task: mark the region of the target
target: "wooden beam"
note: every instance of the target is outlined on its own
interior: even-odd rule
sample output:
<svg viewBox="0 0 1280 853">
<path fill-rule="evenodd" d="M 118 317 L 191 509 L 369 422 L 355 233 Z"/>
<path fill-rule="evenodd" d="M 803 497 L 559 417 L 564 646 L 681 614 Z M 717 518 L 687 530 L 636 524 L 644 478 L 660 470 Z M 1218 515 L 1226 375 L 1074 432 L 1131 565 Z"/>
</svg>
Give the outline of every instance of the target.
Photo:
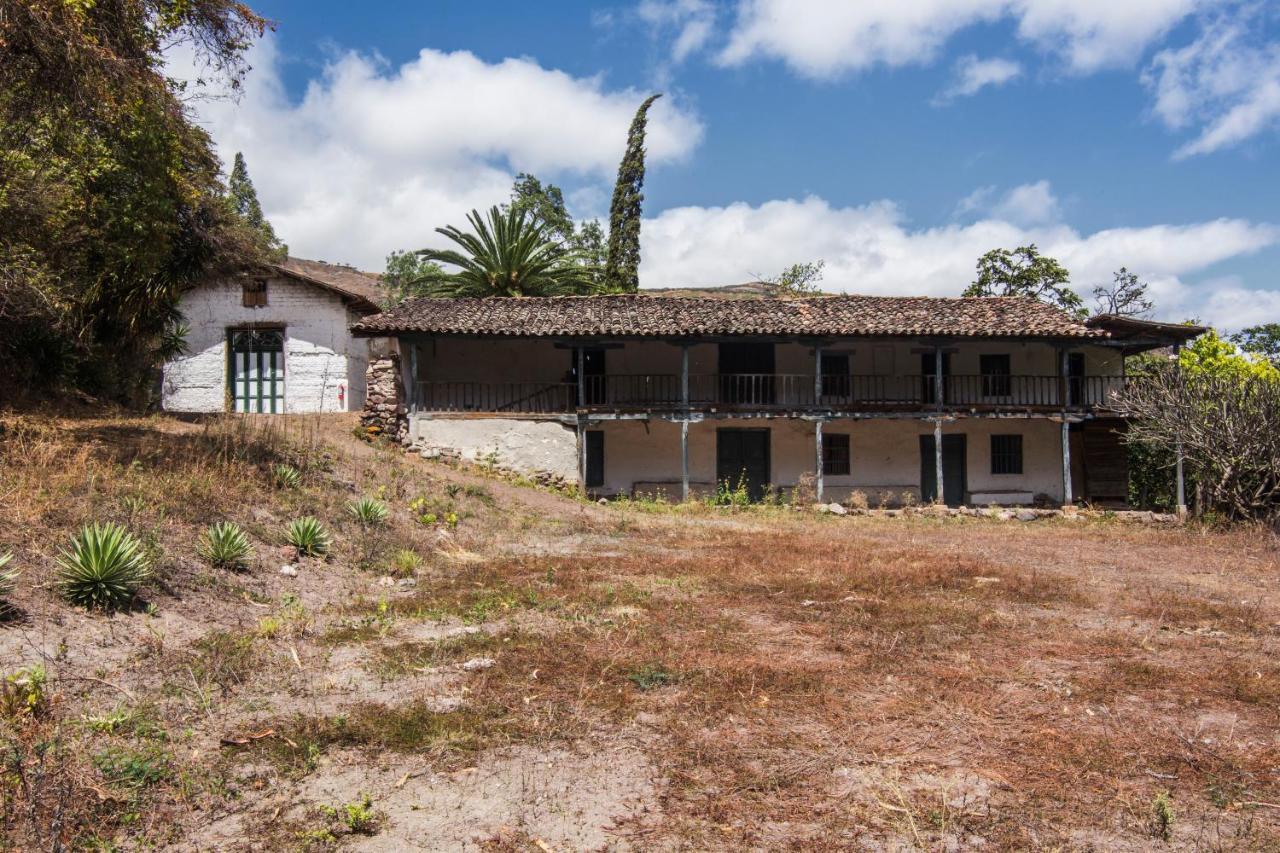
<svg viewBox="0 0 1280 853">
<path fill-rule="evenodd" d="M 585 421 L 580 418 L 577 423 L 576 431 L 577 439 L 579 478 L 579 484 L 580 494 L 585 498 L 587 495 L 586 472 L 587 466 L 587 447 L 585 437 Z"/>
<path fill-rule="evenodd" d="M 585 385 L 585 348 L 580 346 L 576 350 L 578 398 L 577 402 L 577 406 L 581 408 L 586 406 Z"/>
<path fill-rule="evenodd" d="M 934 421 L 935 463 L 936 494 L 935 503 L 945 503 L 942 440 L 942 421 L 940 418 Z"/>
<path fill-rule="evenodd" d="M 815 420 L 815 427 L 816 461 L 816 496 L 819 503 L 824 502 L 824 475 L 823 452 L 823 420 Z"/>
<path fill-rule="evenodd" d="M 689 421 L 686 419 L 681 422 L 681 448 L 682 468 L 681 491 L 681 501 L 686 503 L 689 499 L 689 486 L 690 482 L 689 473 L 688 436 Z"/>
<path fill-rule="evenodd" d="M 1062 474 L 1064 494 L 1063 507 L 1073 505 L 1073 495 L 1070 450 L 1070 423 L 1064 419 L 1061 425 L 1062 465 Z"/>
<path fill-rule="evenodd" d="M 1175 455 L 1175 476 L 1176 484 L 1175 509 L 1179 518 L 1185 518 L 1187 510 L 1185 491 L 1183 444 L 1179 439 L 1176 446 Z M 1175 358 L 1175 369 L 1178 369 L 1182 345 L 1181 342 L 1174 344 L 1173 350 Z M 1198 502 L 1198 513 L 1200 506 Z"/>
</svg>

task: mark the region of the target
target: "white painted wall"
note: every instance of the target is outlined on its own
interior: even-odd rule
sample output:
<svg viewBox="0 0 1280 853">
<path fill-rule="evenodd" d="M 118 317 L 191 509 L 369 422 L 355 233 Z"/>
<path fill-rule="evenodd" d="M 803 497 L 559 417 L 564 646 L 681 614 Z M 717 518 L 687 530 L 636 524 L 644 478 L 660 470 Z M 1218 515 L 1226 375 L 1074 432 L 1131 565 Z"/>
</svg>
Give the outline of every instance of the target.
<svg viewBox="0 0 1280 853">
<path fill-rule="evenodd" d="M 506 418 L 473 418 L 459 419 L 418 417 L 413 424 L 412 435 L 425 450 L 456 450 L 464 460 L 475 462 L 490 458 L 498 465 L 527 474 L 547 472 L 575 483 L 578 478 L 578 459 L 576 429 L 555 421 Z"/>
<path fill-rule="evenodd" d="M 285 331 L 285 407 L 287 413 L 357 411 L 363 407 L 368 350 L 366 340 L 351 337 L 349 325 L 360 318 L 336 293 L 286 277 L 275 277 L 268 280 L 268 306 L 253 308 L 243 306 L 241 283 L 233 279 L 207 283 L 185 295 L 179 307 L 190 326 L 187 353 L 163 366 L 162 406 L 169 411 L 218 412 L 226 409 L 227 381 L 227 328 L 254 326 L 283 326 Z M 345 387 L 345 404 L 339 405 L 339 387 Z"/>
</svg>

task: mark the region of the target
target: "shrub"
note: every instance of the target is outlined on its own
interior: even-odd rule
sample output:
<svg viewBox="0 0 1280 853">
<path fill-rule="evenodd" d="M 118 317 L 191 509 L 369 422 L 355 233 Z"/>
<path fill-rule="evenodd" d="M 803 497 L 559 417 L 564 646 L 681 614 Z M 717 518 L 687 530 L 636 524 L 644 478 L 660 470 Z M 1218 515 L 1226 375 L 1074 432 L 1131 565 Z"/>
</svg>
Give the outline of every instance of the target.
<svg viewBox="0 0 1280 853">
<path fill-rule="evenodd" d="M 0 716 L 7 718 L 38 715 L 44 711 L 48 704 L 47 683 L 47 674 L 43 665 L 35 664 L 21 669 L 4 677 L 0 682 Z"/>
<path fill-rule="evenodd" d="M 858 510 L 867 510 L 869 506 L 868 496 L 862 490 L 854 490 L 849 496 L 847 503 L 848 508 Z"/>
<path fill-rule="evenodd" d="M 16 569 L 5 569 L 12 559 L 12 553 L 0 555 L 0 600 L 13 594 L 16 588 L 16 583 L 19 573 Z M 0 602 L 0 609 L 3 609 L 3 604 Z"/>
<path fill-rule="evenodd" d="M 245 532 L 236 523 L 227 521 L 213 524 L 202 534 L 196 552 L 215 568 L 236 569 L 245 567 L 252 553 L 252 546 Z"/>
<path fill-rule="evenodd" d="M 393 574 L 398 577 L 413 577 L 424 560 L 415 551 L 407 549 L 401 549 L 393 555 L 391 566 Z"/>
<path fill-rule="evenodd" d="M 60 571 L 57 584 L 62 595 L 72 603 L 92 609 L 116 609 L 127 605 L 134 597 L 139 586 L 151 576 L 150 568 L 142 543 L 122 526 L 109 522 L 101 525 L 95 522 L 82 528 L 79 534 L 72 537 L 70 550 L 64 550 L 58 560 Z"/>
<path fill-rule="evenodd" d="M 367 497 L 363 497 L 347 504 L 347 511 L 362 525 L 367 527 L 384 524 L 388 518 L 389 512 L 387 505 L 382 501 Z"/>
<path fill-rule="evenodd" d="M 332 543 L 331 537 L 329 533 L 319 520 L 312 516 L 305 516 L 294 520 L 290 524 L 287 531 L 287 540 L 289 544 L 295 547 L 300 555 L 304 556 L 323 557 L 328 553 Z"/>
<path fill-rule="evenodd" d="M 170 776 L 170 757 L 162 748 L 151 746 L 137 749 L 115 746 L 110 746 L 94 756 L 93 761 L 107 783 L 127 788 L 140 789 L 164 780 Z"/>
<path fill-rule="evenodd" d="M 301 484 L 301 475 L 299 471 L 291 465 L 283 464 L 278 464 L 272 470 L 272 475 L 274 483 L 278 489 L 297 489 Z"/>
</svg>

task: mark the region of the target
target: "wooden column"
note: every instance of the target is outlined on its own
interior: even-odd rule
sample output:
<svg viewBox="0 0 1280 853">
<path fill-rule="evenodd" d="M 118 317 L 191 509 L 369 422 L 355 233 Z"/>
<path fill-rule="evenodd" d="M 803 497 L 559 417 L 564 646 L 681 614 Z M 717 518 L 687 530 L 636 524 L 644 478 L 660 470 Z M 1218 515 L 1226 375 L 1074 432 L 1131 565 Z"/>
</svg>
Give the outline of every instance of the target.
<svg viewBox="0 0 1280 853">
<path fill-rule="evenodd" d="M 1187 511 L 1185 492 L 1184 461 L 1182 442 L 1178 441 L 1175 452 L 1175 473 L 1176 487 L 1175 504 L 1176 512 L 1179 518 L 1185 518 Z M 1182 344 L 1180 342 L 1175 344 L 1173 350 L 1175 358 L 1175 366 L 1179 363 Z M 1200 506 L 1198 502 L 1198 512 L 1200 512 Z"/>
<path fill-rule="evenodd" d="M 576 352 L 578 399 L 578 403 L 577 408 L 581 409 L 586 406 L 585 387 L 585 347 L 579 345 Z"/>
<path fill-rule="evenodd" d="M 577 438 L 579 487 L 581 495 L 585 498 L 587 494 L 587 486 L 586 482 L 587 472 L 587 446 L 585 438 L 585 420 L 579 415 L 577 422 L 576 432 Z"/>
<path fill-rule="evenodd" d="M 942 440 L 942 420 L 940 416 L 934 423 L 935 459 L 936 483 L 936 490 L 935 503 L 945 503 Z"/>
<path fill-rule="evenodd" d="M 815 422 L 816 466 L 816 498 L 819 503 L 824 502 L 824 476 L 823 453 L 823 421 L 820 419 Z"/>
<path fill-rule="evenodd" d="M 1070 452 L 1070 425 L 1064 417 L 1061 427 L 1062 461 L 1062 473 L 1064 493 L 1063 507 L 1073 505 L 1073 495 Z"/>
<path fill-rule="evenodd" d="M 690 479 L 689 474 L 688 435 L 689 422 L 687 418 L 680 423 L 681 431 L 681 447 L 682 467 L 681 498 L 682 502 L 687 502 L 689 498 Z"/>
<path fill-rule="evenodd" d="M 405 391 L 407 407 L 411 414 L 417 416 L 419 401 L 418 384 L 419 380 L 418 371 L 418 341 L 412 337 L 409 341 L 409 366 L 410 380 Z"/>
<path fill-rule="evenodd" d="M 681 432 L 681 462 L 682 468 L 681 491 L 681 501 L 686 503 L 689 499 L 689 469 L 688 436 L 690 409 L 689 378 L 689 346 L 686 342 L 682 347 L 681 378 L 681 403 L 682 409 Z"/>
</svg>

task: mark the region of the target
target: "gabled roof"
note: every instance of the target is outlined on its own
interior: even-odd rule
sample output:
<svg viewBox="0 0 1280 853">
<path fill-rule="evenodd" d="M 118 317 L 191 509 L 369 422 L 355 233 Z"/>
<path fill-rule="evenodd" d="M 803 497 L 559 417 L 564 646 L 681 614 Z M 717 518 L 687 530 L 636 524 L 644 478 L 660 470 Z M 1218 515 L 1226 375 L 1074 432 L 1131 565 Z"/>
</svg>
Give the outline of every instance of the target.
<svg viewBox="0 0 1280 853">
<path fill-rule="evenodd" d="M 324 288 L 341 296 L 357 311 L 367 314 L 373 314 L 380 311 L 385 294 L 380 275 L 361 271 L 349 266 L 292 257 L 288 257 L 284 262 L 268 265 L 273 269 L 289 277 Z"/>
<path fill-rule="evenodd" d="M 407 300 L 389 311 L 366 318 L 352 326 L 356 334 L 371 336 L 414 332 L 434 334 L 493 335 L 532 337 L 665 337 L 759 335 L 780 336 L 909 336 L 1108 338 L 1110 332 L 1085 325 L 1058 308 L 1026 297 L 983 297 L 953 298 L 838 295 L 789 299 L 764 298 L 738 299 L 635 295 L 612 296 L 499 298 L 419 298 Z"/>
<path fill-rule="evenodd" d="M 1163 345 L 1175 342 L 1186 342 L 1208 331 L 1207 327 L 1183 323 L 1179 324 L 1146 320 L 1130 316 L 1110 314 L 1101 314 L 1090 318 L 1085 324 L 1091 328 L 1105 331 L 1118 340 L 1140 342 L 1158 342 Z"/>
</svg>

